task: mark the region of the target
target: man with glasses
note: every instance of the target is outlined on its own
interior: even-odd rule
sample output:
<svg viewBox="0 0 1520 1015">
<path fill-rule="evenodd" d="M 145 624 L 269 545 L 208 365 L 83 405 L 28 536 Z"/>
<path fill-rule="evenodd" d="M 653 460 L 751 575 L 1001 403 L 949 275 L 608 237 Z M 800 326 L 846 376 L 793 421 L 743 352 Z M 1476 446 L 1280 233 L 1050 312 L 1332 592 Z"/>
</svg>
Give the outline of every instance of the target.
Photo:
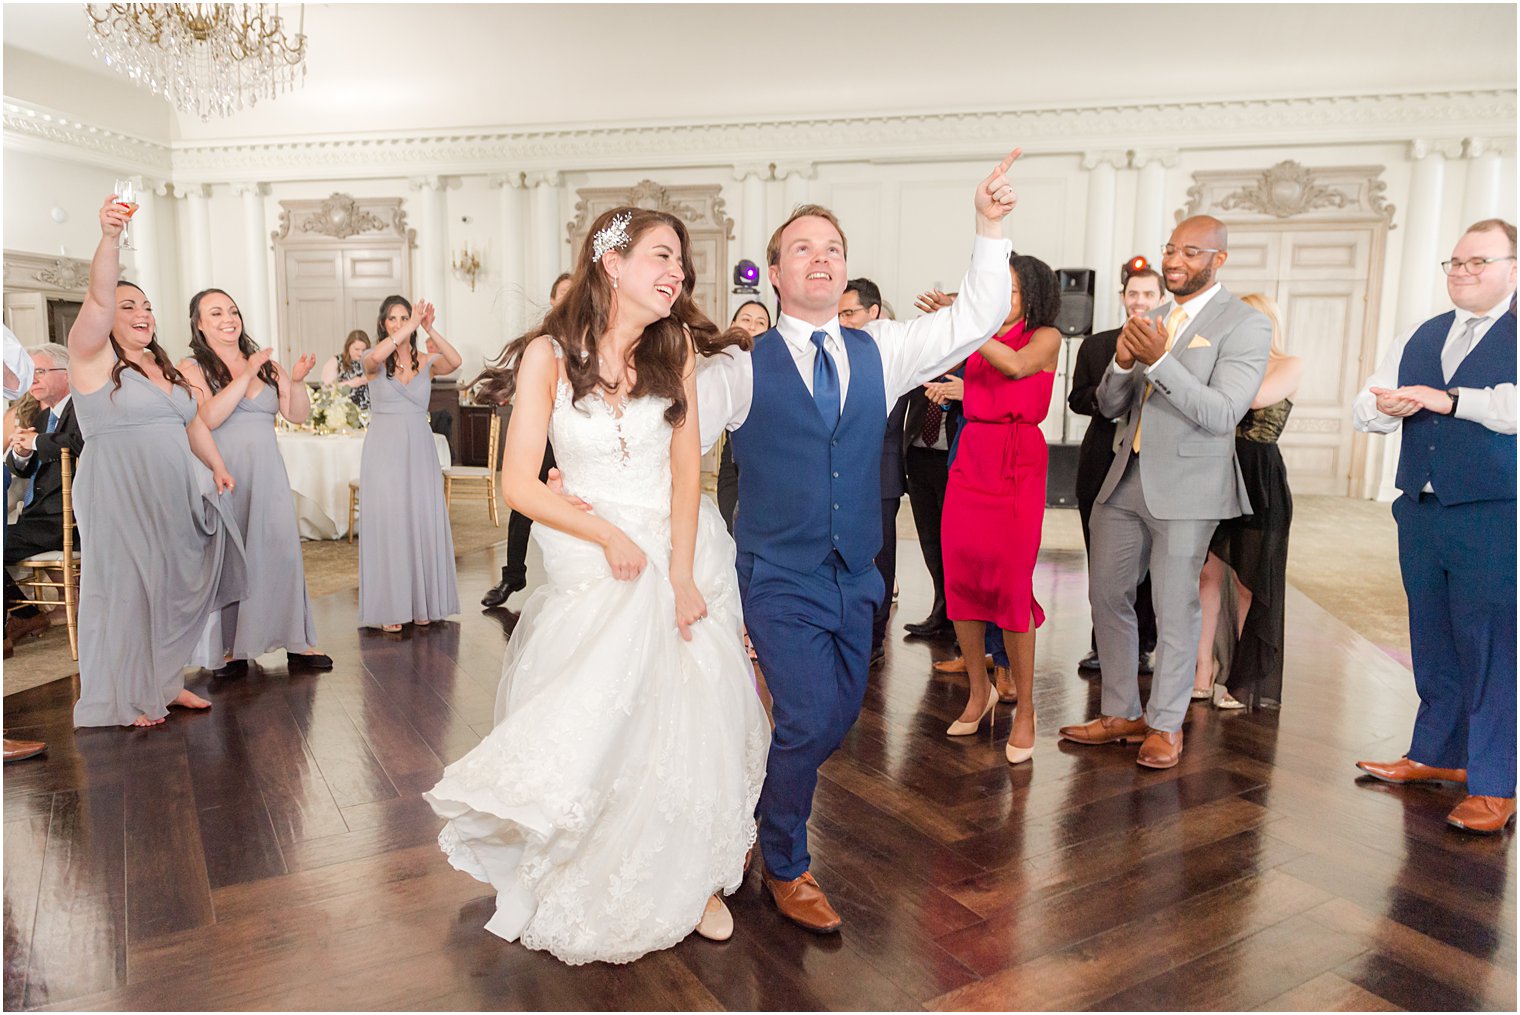
<svg viewBox="0 0 1520 1015">
<path fill-rule="evenodd" d="M 6 568 L 34 554 L 62 549 L 63 492 L 60 461 L 62 449 L 67 449 L 77 462 L 84 442 L 70 399 L 68 372 L 69 352 L 64 346 L 50 343 L 29 350 L 33 365 L 33 379 L 29 390 L 42 409 L 29 427 L 16 430 L 7 447 L 6 464 L 15 476 L 32 481 L 16 523 L 6 525 L 4 555 Z M 47 630 L 50 621 L 23 596 L 7 571 L 5 578 L 7 620 L 5 637 L 8 644 L 30 635 L 39 635 Z"/>
<path fill-rule="evenodd" d="M 1152 314 L 1130 317 L 1119 334 L 1114 355 L 1097 389 L 1096 404 L 1103 417 L 1125 420 L 1116 451 L 1091 515 L 1092 557 L 1089 591 L 1102 675 L 1101 715 L 1087 723 L 1061 728 L 1061 737 L 1083 745 L 1142 741 L 1137 761 L 1143 767 L 1166 769 L 1179 763 L 1183 745 L 1182 722 L 1190 699 L 1201 627 L 1199 576 L 1217 522 L 1252 511 L 1235 454 L 1235 427 L 1248 410 L 1265 373 L 1272 335 L 1269 319 L 1231 295 L 1214 277 L 1227 260 L 1227 229 L 1218 219 L 1200 215 L 1180 222 L 1163 251 L 1163 278 L 1173 300 Z M 1135 608 L 1136 588 L 1149 568 L 1158 636 L 1150 698 L 1143 712 L 1138 682 L 1139 633 Z"/>
<path fill-rule="evenodd" d="M 1468 795 L 1448 814 L 1448 824 L 1465 831 L 1492 835 L 1514 820 L 1516 812 L 1516 312 L 1516 227 L 1509 222 L 1490 218 L 1468 228 L 1443 266 L 1453 309 L 1411 328 L 1396 341 L 1353 404 L 1355 427 L 1367 433 L 1402 433 L 1396 483 L 1402 494 L 1392 507 L 1398 525 L 1400 564 L 1408 600 L 1415 686 L 1421 700 L 1407 756 L 1392 762 L 1358 762 L 1358 769 L 1387 783 L 1465 782 Z"/>
<path fill-rule="evenodd" d="M 896 579 L 896 519 L 906 487 L 903 440 L 905 416 L 910 396 L 904 394 L 894 405 L 888 415 L 881 460 L 881 492 L 882 546 L 875 559 L 876 566 L 882 577 L 887 594 L 874 613 L 871 653 L 868 666 L 875 667 L 885 660 L 884 642 L 893 601 L 892 592 Z M 872 280 L 863 277 L 849 280 L 839 302 L 838 315 L 841 326 L 862 330 L 867 323 L 882 318 L 883 306 L 880 289 Z"/>
</svg>

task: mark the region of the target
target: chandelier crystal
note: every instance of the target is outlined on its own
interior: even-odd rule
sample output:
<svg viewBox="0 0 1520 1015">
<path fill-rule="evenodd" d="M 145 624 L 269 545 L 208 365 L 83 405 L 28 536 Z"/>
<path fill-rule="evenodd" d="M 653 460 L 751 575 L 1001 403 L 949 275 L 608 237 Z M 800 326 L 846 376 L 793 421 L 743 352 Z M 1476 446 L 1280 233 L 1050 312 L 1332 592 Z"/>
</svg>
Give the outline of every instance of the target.
<svg viewBox="0 0 1520 1015">
<path fill-rule="evenodd" d="M 139 85 L 171 102 L 178 109 L 208 122 L 212 115 L 225 117 L 304 83 L 306 48 L 303 4 L 300 25 L 292 38 L 287 38 L 277 4 L 104 4 L 90 3 L 83 5 L 91 24 L 92 54 Z"/>
</svg>

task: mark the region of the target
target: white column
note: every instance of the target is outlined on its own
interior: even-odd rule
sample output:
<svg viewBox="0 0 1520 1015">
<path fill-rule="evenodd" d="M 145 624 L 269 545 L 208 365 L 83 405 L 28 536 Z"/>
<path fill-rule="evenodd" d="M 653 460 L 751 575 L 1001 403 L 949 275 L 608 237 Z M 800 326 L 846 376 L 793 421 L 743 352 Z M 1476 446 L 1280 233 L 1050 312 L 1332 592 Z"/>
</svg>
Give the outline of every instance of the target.
<svg viewBox="0 0 1520 1015">
<path fill-rule="evenodd" d="M 1082 168 L 1089 170 L 1084 251 L 1084 265 L 1095 270 L 1094 330 L 1103 330 L 1113 325 L 1118 319 L 1115 313 L 1117 274 L 1114 247 L 1114 224 L 1117 188 L 1117 168 L 1127 165 L 1127 153 L 1116 150 L 1086 152 L 1082 158 Z"/>
<path fill-rule="evenodd" d="M 1443 200 L 1445 160 L 1460 154 L 1460 143 L 1455 141 L 1433 142 L 1418 138 L 1409 144 L 1409 157 L 1414 164 L 1404 229 L 1397 315 L 1391 335 L 1428 317 L 1433 307 L 1438 284 L 1445 288 L 1437 263 L 1444 257 L 1439 233 Z"/>
<path fill-rule="evenodd" d="M 1500 210 L 1501 150 L 1491 139 L 1474 137 L 1466 140 L 1465 151 L 1468 160 L 1464 192 L 1463 213 L 1459 228 L 1464 229 L 1478 221 L 1499 216 Z"/>
<path fill-rule="evenodd" d="M 200 184 L 176 190 L 186 198 L 188 235 L 188 262 L 183 273 L 191 296 L 213 285 L 213 267 L 211 261 L 211 243 L 208 205 L 209 185 Z"/>
<path fill-rule="evenodd" d="M 536 253 L 534 267 L 530 277 L 534 279 L 533 292 L 529 294 L 531 299 L 540 300 L 547 306 L 549 290 L 554 280 L 564 269 L 566 239 L 561 213 L 561 194 L 562 175 L 556 169 L 528 174 L 525 182 L 534 188 L 532 236 Z"/>
<path fill-rule="evenodd" d="M 413 280 L 415 292 L 407 295 L 409 299 L 422 298 L 434 303 L 447 300 L 446 271 L 449 258 L 444 193 L 445 184 L 441 176 L 413 177 L 410 181 L 411 189 L 419 193 L 420 215 L 421 222 L 418 236 L 419 276 Z"/>
<path fill-rule="evenodd" d="M 811 189 L 809 181 L 816 177 L 816 166 L 810 162 L 776 164 L 775 171 L 776 178 L 783 181 L 785 207 L 784 220 L 796 206 L 811 202 Z"/>
<path fill-rule="evenodd" d="M 738 239 L 739 247 L 738 256 L 731 259 L 748 258 L 760 266 L 764 275 L 765 246 L 769 238 L 769 230 L 774 226 L 766 221 L 765 208 L 765 181 L 770 177 L 771 167 L 769 163 L 747 163 L 735 165 L 733 170 L 734 178 L 742 183 Z"/>
<path fill-rule="evenodd" d="M 157 200 L 168 195 L 167 183 L 145 178 L 138 197 L 139 207 L 133 218 L 132 241 L 136 249 L 132 256 L 131 271 L 124 276 L 140 286 L 155 306 L 172 307 L 178 303 L 177 295 L 164 289 L 160 249 L 160 230 L 173 225 L 160 221 L 172 202 Z"/>
<path fill-rule="evenodd" d="M 264 198 L 266 190 L 264 183 L 253 182 L 236 184 L 233 191 L 242 199 L 247 267 L 246 291 L 236 300 L 244 318 L 245 329 L 261 346 L 276 348 L 276 358 L 285 363 L 293 363 L 295 357 L 292 350 L 283 346 L 271 325 L 270 311 L 272 302 L 269 281 L 268 237 L 265 222 Z"/>
<path fill-rule="evenodd" d="M 1167 170 L 1175 166 L 1177 161 L 1177 151 L 1172 148 L 1134 151 L 1133 166 L 1140 171 L 1137 181 L 1134 244 L 1137 252 L 1154 261 L 1159 261 L 1159 250 L 1170 235 L 1170 225 L 1166 220 L 1165 210 Z"/>
<path fill-rule="evenodd" d="M 498 288 L 503 305 L 503 340 L 507 341 L 519 335 L 527 327 L 526 292 L 524 269 L 526 218 L 523 175 L 520 171 L 491 176 L 490 186 L 499 188 L 500 216 L 498 257 L 500 281 Z"/>
</svg>

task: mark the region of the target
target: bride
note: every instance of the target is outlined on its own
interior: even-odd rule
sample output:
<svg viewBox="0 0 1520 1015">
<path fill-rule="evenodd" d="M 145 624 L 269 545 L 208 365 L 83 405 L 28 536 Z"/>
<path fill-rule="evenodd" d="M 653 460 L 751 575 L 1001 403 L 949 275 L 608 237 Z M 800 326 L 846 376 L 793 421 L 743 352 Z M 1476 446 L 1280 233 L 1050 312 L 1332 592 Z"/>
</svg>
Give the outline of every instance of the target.
<svg viewBox="0 0 1520 1015">
<path fill-rule="evenodd" d="M 477 394 L 488 403 L 516 399 L 506 438 L 502 485 L 509 506 L 533 518 L 549 579 L 526 603 L 507 650 L 492 733 L 451 766 L 425 798 L 446 823 L 438 841 L 453 865 L 497 889 L 497 910 L 485 929 L 570 963 L 630 961 L 698 933 L 723 941 L 733 925 L 720 896 L 738 888 L 755 836 L 754 816 L 771 735 L 742 638 L 733 544 L 716 509 L 700 496 L 695 357 L 722 349 L 724 341 L 693 301 L 688 235 L 681 220 L 661 212 L 622 207 L 600 215 L 581 253 L 567 294 L 537 328 L 508 345 L 499 368 L 484 373 Z M 553 491 L 537 478 L 547 434 L 552 440 L 566 495 Z"/>
</svg>

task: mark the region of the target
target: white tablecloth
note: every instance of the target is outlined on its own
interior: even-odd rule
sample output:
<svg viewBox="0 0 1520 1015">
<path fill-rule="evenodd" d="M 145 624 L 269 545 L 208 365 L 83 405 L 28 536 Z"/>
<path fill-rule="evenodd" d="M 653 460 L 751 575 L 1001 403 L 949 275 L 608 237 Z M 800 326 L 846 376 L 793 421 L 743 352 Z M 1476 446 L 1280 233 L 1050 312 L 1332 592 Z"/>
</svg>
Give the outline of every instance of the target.
<svg viewBox="0 0 1520 1015">
<path fill-rule="evenodd" d="M 300 536 L 304 539 L 334 539 L 347 536 L 350 481 L 359 479 L 364 434 L 319 435 L 299 432 L 277 431 L 277 444 L 284 460 L 292 489 Z M 433 434 L 441 470 L 452 464 L 447 440 L 439 434 Z"/>
</svg>

